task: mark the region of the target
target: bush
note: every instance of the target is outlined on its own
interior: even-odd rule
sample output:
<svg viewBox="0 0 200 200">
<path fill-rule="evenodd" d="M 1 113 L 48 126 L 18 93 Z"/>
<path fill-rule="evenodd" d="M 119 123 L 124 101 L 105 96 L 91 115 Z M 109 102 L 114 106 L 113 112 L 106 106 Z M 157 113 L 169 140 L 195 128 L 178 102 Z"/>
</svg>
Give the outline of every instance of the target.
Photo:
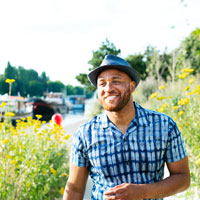
<svg viewBox="0 0 200 200">
<path fill-rule="evenodd" d="M 68 154 L 69 144 L 69 135 L 65 135 L 63 128 L 53 123 L 45 124 L 39 120 L 40 115 L 36 121 L 30 117 L 23 119 L 17 121 L 16 127 L 11 125 L 9 113 L 6 120 L 0 123 L 0 200 L 7 200 L 23 199 L 43 200 L 47 199 L 49 200 L 59 198 L 63 193 L 68 174 L 68 162 L 69 158 Z"/>
<path fill-rule="evenodd" d="M 190 189 L 185 192 L 184 195 L 187 195 L 183 198 L 193 199 L 192 195 L 198 195 L 200 198 L 200 193 L 196 192 L 200 190 L 200 155 L 199 151 L 200 147 L 200 125 L 199 121 L 200 115 L 200 78 L 198 74 L 196 77 L 189 75 L 194 69 L 187 68 L 182 70 L 182 74 L 178 75 L 179 79 L 176 83 L 167 83 L 161 86 L 150 95 L 148 101 L 142 103 L 143 106 L 169 115 L 175 120 L 182 134 L 186 147 L 188 153 L 190 169 L 191 173 L 191 185 Z M 138 99 L 140 97 L 136 94 Z"/>
</svg>

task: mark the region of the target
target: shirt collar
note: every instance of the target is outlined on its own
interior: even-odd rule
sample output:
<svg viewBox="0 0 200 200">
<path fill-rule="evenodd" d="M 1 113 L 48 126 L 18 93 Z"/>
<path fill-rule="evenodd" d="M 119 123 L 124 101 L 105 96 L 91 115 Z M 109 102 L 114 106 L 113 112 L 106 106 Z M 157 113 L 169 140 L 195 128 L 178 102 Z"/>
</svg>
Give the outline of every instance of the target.
<svg viewBox="0 0 200 200">
<path fill-rule="evenodd" d="M 149 125 L 149 118 L 146 112 L 145 113 L 145 109 L 135 102 L 134 103 L 136 111 L 136 114 L 132 122 L 134 122 L 139 125 L 141 126 L 145 126 Z M 102 115 L 102 124 L 103 128 L 108 128 L 109 124 L 109 119 L 107 115 L 107 113 L 105 110 Z"/>
<path fill-rule="evenodd" d="M 109 124 L 109 120 L 107 114 L 106 110 L 105 112 L 104 110 L 102 117 L 102 124 L 103 128 L 108 128 Z"/>
<path fill-rule="evenodd" d="M 136 114 L 134 119 L 132 120 L 134 121 L 138 124 L 142 126 L 148 126 L 150 122 L 149 119 L 149 117 L 145 109 L 135 102 L 134 103 L 136 111 Z"/>
</svg>

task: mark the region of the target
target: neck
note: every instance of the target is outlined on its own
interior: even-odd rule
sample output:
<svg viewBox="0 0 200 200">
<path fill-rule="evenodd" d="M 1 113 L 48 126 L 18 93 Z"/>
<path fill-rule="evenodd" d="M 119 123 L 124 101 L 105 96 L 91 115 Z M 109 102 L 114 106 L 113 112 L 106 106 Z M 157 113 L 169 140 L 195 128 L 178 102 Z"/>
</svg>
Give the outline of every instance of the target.
<svg viewBox="0 0 200 200">
<path fill-rule="evenodd" d="M 112 111 L 107 111 L 108 116 L 111 121 L 116 125 L 123 134 L 125 134 L 127 130 L 129 125 L 135 116 L 135 107 L 132 100 L 124 107 L 124 108 L 119 111 L 115 112 L 114 111 L 110 112 Z"/>
</svg>

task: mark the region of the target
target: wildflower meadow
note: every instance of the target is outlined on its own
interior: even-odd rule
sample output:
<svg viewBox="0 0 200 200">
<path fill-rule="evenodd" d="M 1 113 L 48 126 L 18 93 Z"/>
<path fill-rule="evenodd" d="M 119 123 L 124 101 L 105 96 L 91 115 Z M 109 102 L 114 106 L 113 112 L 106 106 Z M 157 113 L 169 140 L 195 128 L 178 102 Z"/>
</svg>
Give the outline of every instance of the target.
<svg viewBox="0 0 200 200">
<path fill-rule="evenodd" d="M 11 122 L 11 117 L 15 115 L 14 113 L 8 111 L 4 113 L 5 119 L 0 124 L 0 200 L 31 200 L 29 199 L 37 200 L 51 200 L 60 199 L 64 193 L 64 189 L 68 175 L 69 148 L 70 135 L 66 134 L 62 127 L 52 122 L 48 123 L 40 121 L 41 115 L 36 115 L 37 119 L 32 119 L 32 117 L 22 118 L 16 122 L 16 126 L 13 126 Z M 8 106 L 3 102 L 0 106 L 0 108 Z"/>
<path fill-rule="evenodd" d="M 177 81 L 158 84 L 157 88 L 153 86 L 154 90 L 149 96 L 147 100 L 142 99 L 142 103 L 144 107 L 149 108 L 168 115 L 174 119 L 178 126 L 182 134 L 184 140 L 188 155 L 191 174 L 191 185 L 189 189 L 185 192 L 181 194 L 181 199 L 196 199 L 196 197 L 200 198 L 200 120 L 200 79 L 199 75 L 193 76 L 192 73 L 195 70 L 192 68 L 184 68 L 181 72 L 177 77 Z M 134 98 L 140 101 L 141 97 L 141 91 L 136 92 Z"/>
</svg>

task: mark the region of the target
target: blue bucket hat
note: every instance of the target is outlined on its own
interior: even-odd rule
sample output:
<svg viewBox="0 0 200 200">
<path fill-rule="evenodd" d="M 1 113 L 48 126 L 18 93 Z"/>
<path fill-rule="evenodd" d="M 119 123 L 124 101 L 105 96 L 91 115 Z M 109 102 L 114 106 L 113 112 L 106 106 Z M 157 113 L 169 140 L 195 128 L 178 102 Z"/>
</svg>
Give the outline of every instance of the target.
<svg viewBox="0 0 200 200">
<path fill-rule="evenodd" d="M 133 68 L 130 66 L 128 62 L 121 58 L 117 56 L 113 55 L 106 55 L 100 66 L 96 68 L 88 74 L 88 78 L 91 83 L 96 87 L 97 87 L 97 78 L 99 74 L 103 71 L 107 69 L 117 69 L 124 72 L 134 81 L 135 81 L 136 85 L 137 86 L 140 80 L 140 76 L 138 72 Z"/>
</svg>

